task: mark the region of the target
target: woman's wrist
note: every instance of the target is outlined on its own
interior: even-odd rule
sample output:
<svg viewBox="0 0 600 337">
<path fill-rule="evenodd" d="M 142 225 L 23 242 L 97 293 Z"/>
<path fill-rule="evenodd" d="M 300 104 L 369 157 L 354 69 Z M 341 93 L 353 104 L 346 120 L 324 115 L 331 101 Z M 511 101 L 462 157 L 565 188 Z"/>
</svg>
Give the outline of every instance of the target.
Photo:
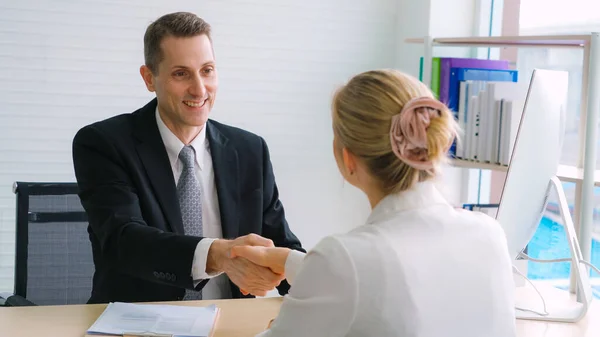
<svg viewBox="0 0 600 337">
<path fill-rule="evenodd" d="M 271 248 L 273 251 L 273 255 L 274 265 L 270 267 L 272 268 L 273 272 L 280 274 L 284 274 L 285 272 L 285 265 L 291 249 L 287 248 L 275 247 L 276 248 Z"/>
</svg>

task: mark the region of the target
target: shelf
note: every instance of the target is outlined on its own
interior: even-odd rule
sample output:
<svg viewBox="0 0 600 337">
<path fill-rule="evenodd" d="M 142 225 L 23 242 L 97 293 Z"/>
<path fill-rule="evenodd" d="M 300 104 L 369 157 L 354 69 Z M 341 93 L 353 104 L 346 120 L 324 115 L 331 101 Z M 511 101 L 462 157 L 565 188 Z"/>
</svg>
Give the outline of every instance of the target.
<svg viewBox="0 0 600 337">
<path fill-rule="evenodd" d="M 431 40 L 434 46 L 472 46 L 501 47 L 505 46 L 538 47 L 562 47 L 581 48 L 589 44 L 592 35 L 532 35 L 530 36 L 505 36 L 483 37 L 465 37 L 435 38 Z M 410 38 L 405 40 L 406 43 L 414 43 L 421 44 L 425 43 L 425 38 Z"/>
<path fill-rule="evenodd" d="M 497 164 L 484 163 L 480 162 L 464 160 L 460 159 L 452 159 L 451 162 L 452 166 L 457 167 L 463 168 L 478 169 L 490 170 L 501 171 L 505 172 L 508 170 L 508 166 L 501 165 Z"/>
<path fill-rule="evenodd" d="M 583 181 L 583 176 L 584 168 L 578 168 L 574 166 L 560 165 L 559 167 L 557 176 L 563 181 L 574 182 Z M 600 186 L 600 170 L 594 170 L 594 186 Z"/>
<path fill-rule="evenodd" d="M 464 168 L 488 170 L 492 170 L 505 172 L 508 170 L 508 166 L 501 165 L 497 164 L 483 163 L 479 162 L 456 159 L 451 159 L 451 165 L 455 167 Z M 564 182 L 578 182 L 583 181 L 583 168 L 578 168 L 574 166 L 564 165 L 559 165 L 557 175 L 560 180 Z M 600 170 L 595 170 L 594 175 L 594 180 L 595 186 L 600 186 Z"/>
</svg>

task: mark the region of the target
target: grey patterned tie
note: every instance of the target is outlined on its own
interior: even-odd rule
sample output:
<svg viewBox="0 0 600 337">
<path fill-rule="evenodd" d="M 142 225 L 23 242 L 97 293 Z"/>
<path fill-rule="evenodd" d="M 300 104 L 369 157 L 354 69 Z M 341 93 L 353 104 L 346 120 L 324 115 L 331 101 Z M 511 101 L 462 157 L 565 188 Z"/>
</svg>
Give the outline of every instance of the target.
<svg viewBox="0 0 600 337">
<path fill-rule="evenodd" d="M 183 164 L 183 169 L 177 185 L 177 191 L 185 234 L 193 236 L 202 236 L 202 201 L 201 186 L 195 172 L 195 150 L 189 145 L 183 147 L 179 154 L 179 158 Z M 184 300 L 199 300 L 203 298 L 200 291 L 186 290 Z"/>
</svg>

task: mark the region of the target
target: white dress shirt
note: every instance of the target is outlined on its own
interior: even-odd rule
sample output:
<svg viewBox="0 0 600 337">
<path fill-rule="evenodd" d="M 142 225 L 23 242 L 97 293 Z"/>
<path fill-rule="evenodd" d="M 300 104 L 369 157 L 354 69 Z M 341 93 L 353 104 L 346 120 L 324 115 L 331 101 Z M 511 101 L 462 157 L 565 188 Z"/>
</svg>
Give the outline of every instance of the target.
<svg viewBox="0 0 600 337">
<path fill-rule="evenodd" d="M 205 126 L 191 143 L 196 153 L 196 174 L 202 189 L 202 222 L 204 239 L 199 242 L 194 255 L 191 274 L 196 284 L 203 279 L 212 278 L 202 289 L 202 299 L 224 299 L 231 298 L 231 292 L 227 276 L 222 273 L 212 275 L 206 274 L 206 264 L 209 247 L 216 238 L 222 238 L 222 230 L 220 216 L 212 159 L 210 152 L 209 144 L 206 140 L 206 128 Z M 161 118 L 157 106 L 156 113 L 156 119 L 159 131 L 167 152 L 176 185 L 183 170 L 183 164 L 178 157 L 181 150 L 185 145 L 172 132 L 165 124 Z"/>
<path fill-rule="evenodd" d="M 365 225 L 345 234 L 326 237 L 307 254 L 292 251 L 286 262 L 286 276 L 291 284 L 290 292 L 284 299 L 278 316 L 270 329 L 258 335 L 262 337 L 350 336 L 471 337 L 511 337 L 516 335 L 512 268 L 504 232 L 498 223 L 487 215 L 453 208 L 438 191 L 433 182 L 423 182 L 406 192 L 387 196 L 374 208 Z"/>
</svg>

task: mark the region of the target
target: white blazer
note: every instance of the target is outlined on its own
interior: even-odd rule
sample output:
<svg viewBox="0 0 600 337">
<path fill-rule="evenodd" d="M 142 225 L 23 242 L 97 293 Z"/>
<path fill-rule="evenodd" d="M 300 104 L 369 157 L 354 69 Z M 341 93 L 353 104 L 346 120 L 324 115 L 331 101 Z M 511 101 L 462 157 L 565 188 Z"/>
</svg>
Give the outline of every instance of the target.
<svg viewBox="0 0 600 337">
<path fill-rule="evenodd" d="M 423 182 L 408 191 L 386 197 L 373 209 L 366 224 L 346 234 L 329 236 L 320 241 L 307 255 L 297 252 L 291 253 L 286 262 L 286 276 L 292 285 L 289 294 L 285 296 L 279 314 L 270 329 L 258 335 L 262 337 L 373 336 L 446 337 L 510 337 L 516 335 L 514 300 L 514 286 L 511 263 L 503 230 L 493 218 L 483 214 L 453 208 L 438 191 L 433 182 Z"/>
</svg>

